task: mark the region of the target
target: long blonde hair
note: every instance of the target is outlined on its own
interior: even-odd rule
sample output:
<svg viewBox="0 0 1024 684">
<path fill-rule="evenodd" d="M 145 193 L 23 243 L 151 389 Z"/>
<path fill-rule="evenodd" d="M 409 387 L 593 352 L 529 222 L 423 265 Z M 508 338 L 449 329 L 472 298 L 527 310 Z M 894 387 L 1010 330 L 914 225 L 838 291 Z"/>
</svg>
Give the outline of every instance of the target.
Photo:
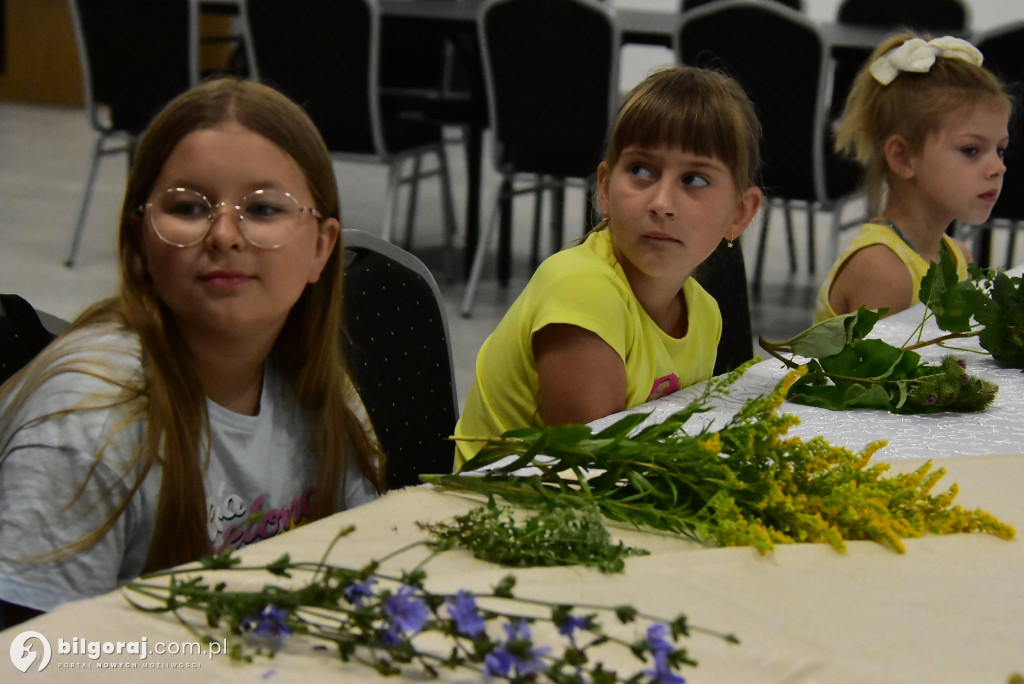
<svg viewBox="0 0 1024 684">
<path fill-rule="evenodd" d="M 198 377 L 179 351 L 185 346 L 171 313 L 158 296 L 146 268 L 142 245 L 144 225 L 136 209 L 147 201 L 163 165 L 179 141 L 189 133 L 233 121 L 272 141 L 290 155 L 304 172 L 318 210 L 326 217 L 341 218 L 337 187 L 329 153 L 317 129 L 301 107 L 273 89 L 251 81 L 228 78 L 206 82 L 174 99 L 156 116 L 140 140 L 130 173 L 120 217 L 119 240 L 121 283 L 118 296 L 92 305 L 63 334 L 108 322 L 134 331 L 140 338 L 145 372 L 134 382 L 117 382 L 121 394 L 109 404 L 128 407 L 121 430 L 135 418 L 144 421 L 143 438 L 132 464 L 139 475 L 106 523 L 66 549 L 73 553 L 98 541 L 113 525 L 154 464 L 162 470 L 154 533 L 145 569 L 153 570 L 193 560 L 210 551 L 205 518 L 203 437 L 210 432 L 205 400 Z M 351 388 L 341 351 L 342 249 L 340 238 L 318 281 L 308 285 L 291 310 L 268 359 L 281 374 L 294 397 L 314 414 L 312 444 L 319 455 L 318 492 L 311 515 L 317 519 L 335 511 L 334 495 L 351 457 L 379 492 L 384 490 L 384 457 L 369 438 L 345 400 Z M 16 384 L 22 387 L 10 400 L 21 403 L 40 383 L 61 370 L 60 343 L 48 348 L 0 390 L 0 403 L 6 401 Z M 10 434 L 10 426 L 0 426 L 0 433 Z M 7 416 L 13 415 L 18 406 L 9 406 Z M 95 458 L 101 460 L 104 443 Z M 349 439 L 356 449 L 349 454 Z"/>
<path fill-rule="evenodd" d="M 853 82 L 835 136 L 835 150 L 855 159 L 864 169 L 863 187 L 868 199 L 869 213 L 878 214 L 883 206 L 889 173 L 885 152 L 886 141 L 894 135 L 903 136 L 912 152 L 920 152 L 929 136 L 942 129 L 949 117 L 987 100 L 1003 104 L 1012 111 L 1012 102 L 998 78 L 983 67 L 959 58 L 938 56 L 928 71 L 920 73 L 901 71 L 891 83 L 884 86 L 871 75 L 870 66 L 874 61 L 908 40 L 919 37 L 911 32 L 886 38 L 873 52 Z"/>
</svg>

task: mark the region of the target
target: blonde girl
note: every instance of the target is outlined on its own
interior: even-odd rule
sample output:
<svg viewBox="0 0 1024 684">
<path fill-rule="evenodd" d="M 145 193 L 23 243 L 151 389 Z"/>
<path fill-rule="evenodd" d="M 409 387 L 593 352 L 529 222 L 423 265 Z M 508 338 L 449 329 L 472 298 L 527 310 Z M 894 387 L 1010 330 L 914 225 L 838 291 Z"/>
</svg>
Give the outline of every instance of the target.
<svg viewBox="0 0 1024 684">
<path fill-rule="evenodd" d="M 52 344 L 0 390 L 0 601 L 37 611 L 114 589 L 118 581 L 255 541 L 375 497 L 383 488 L 383 461 L 361 402 L 345 371 L 339 343 L 342 268 L 338 195 L 330 157 L 315 127 L 300 107 L 269 87 L 228 78 L 205 83 L 173 100 L 154 120 L 141 139 L 128 180 L 119 227 L 121 283 L 118 296 L 90 307 Z"/>
<path fill-rule="evenodd" d="M 456 430 L 456 437 L 491 437 L 513 428 L 587 422 L 667 394 L 711 376 L 722 325 L 718 303 L 690 276 L 724 239 L 730 244 L 744 231 L 761 204 L 758 186 L 760 125 L 748 98 L 736 82 L 721 74 L 691 67 L 674 67 L 654 73 L 629 92 L 613 124 L 605 157 L 596 172 L 603 219 L 582 243 L 547 258 L 479 352 L 475 380 Z M 457 446 L 456 469 L 476 453 L 481 443 L 461 440 Z"/>
<path fill-rule="evenodd" d="M 982 67 L 983 55 L 969 42 L 949 36 L 930 40 L 905 33 L 888 39 L 877 48 L 852 86 L 836 136 L 836 149 L 854 157 L 864 168 L 864 185 L 873 219 L 862 227 L 832 267 L 820 290 L 815 318 L 816 322 L 866 306 L 873 309 L 885 307 L 893 314 L 917 303 L 920 283 L 930 263 L 939 261 L 942 251 L 951 257 L 962 280 L 973 255 L 965 244 L 946 235 L 946 230 L 955 220 L 974 225 L 986 222 L 1001 191 L 1011 103 L 998 79 Z"/>
</svg>

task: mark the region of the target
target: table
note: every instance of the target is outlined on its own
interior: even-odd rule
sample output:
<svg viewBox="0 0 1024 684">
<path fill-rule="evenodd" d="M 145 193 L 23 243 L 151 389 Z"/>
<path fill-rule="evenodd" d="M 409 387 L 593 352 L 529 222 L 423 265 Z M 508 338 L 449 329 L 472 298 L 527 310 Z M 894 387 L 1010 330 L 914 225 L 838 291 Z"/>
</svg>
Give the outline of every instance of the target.
<svg viewBox="0 0 1024 684">
<path fill-rule="evenodd" d="M 1005 682 L 1012 671 L 1024 671 L 1024 585 L 1020 581 L 1024 544 L 983 535 L 957 535 L 907 540 L 908 553 L 903 557 L 871 542 L 852 542 L 844 556 L 825 545 L 787 545 L 764 557 L 749 548 L 706 549 L 681 539 L 623 529 L 613 530 L 625 543 L 649 549 L 653 555 L 628 559 L 623 576 L 576 568 L 515 570 L 517 595 L 560 602 L 626 603 L 666 618 L 683 611 L 693 624 L 734 633 L 742 642 L 736 647 L 699 634 L 686 645 L 700 667 L 684 670 L 688 683 L 739 683 L 918 684 L 922 682 Z M 137 657 L 58 654 L 57 639 L 116 643 L 147 640 L 150 646 L 196 640 L 171 617 L 141 614 L 114 593 L 78 604 L 69 604 L 0 634 L 0 654 L 8 654 L 12 641 L 26 629 L 45 636 L 53 648 L 53 659 L 44 674 L 48 682 L 148 682 L 138 669 L 96 669 L 100 664 L 162 667 L 153 681 L 170 682 L 203 680 L 246 684 L 263 680 L 285 682 L 314 681 L 365 682 L 374 678 L 368 669 L 341 663 L 334 653 L 313 651 L 310 644 L 294 637 L 272 661 L 258 658 L 251 666 L 232 662 L 223 656 L 151 655 L 143 665 Z M 423 537 L 415 522 L 444 520 L 470 509 L 472 502 L 422 486 L 393 492 L 374 502 L 249 547 L 241 553 L 246 564 L 267 564 L 286 551 L 294 559 L 317 560 L 336 531 L 346 524 L 356 524 L 356 532 L 337 547 L 331 560 L 355 566 Z M 983 508 L 1024 530 L 1024 503 L 1018 489 L 1024 478 L 1024 455 L 948 460 L 948 479 L 960 483 L 962 503 Z M 509 572 L 453 550 L 427 564 L 428 586 L 436 591 L 487 590 Z M 15 682 L 18 674 L 6 657 L 0 659 L 0 678 Z M 440 682 L 474 682 L 474 678 L 443 673 Z M 255 589 L 268 581 L 263 573 L 241 583 Z M 611 659 L 606 663 L 632 672 L 636 665 Z M 630 639 L 643 638 L 640 628 L 622 634 Z M 404 558 L 406 569 L 419 559 Z"/>
<path fill-rule="evenodd" d="M 649 549 L 652 555 L 627 559 L 625 575 L 605 575 L 581 567 L 516 570 L 516 595 L 562 602 L 626 603 L 667 618 L 683 611 L 693 624 L 736 634 L 742 642 L 737 647 L 697 634 L 686 645 L 700 667 L 684 670 L 688 683 L 843 684 L 917 684 L 921 682 L 1006 682 L 1012 672 L 1024 673 L 1024 543 L 982 535 L 948 535 L 906 540 L 907 554 L 902 556 L 872 542 L 849 542 L 845 556 L 822 544 L 783 545 L 764 557 L 749 547 L 707 548 L 678 537 L 613 526 L 612 533 L 628 545 Z M 786 403 L 782 409 L 801 416 L 803 435 L 825 434 L 833 443 L 853 447 L 870 438 L 889 436 L 891 446 L 875 455 L 899 471 L 913 470 L 926 455 L 948 470 L 939 487 L 960 486 L 959 504 L 983 508 L 1024 533 L 1024 432 L 1024 374 L 977 359 L 970 366 L 1001 384 L 996 404 L 984 414 L 902 418 L 875 411 L 829 412 Z M 334 549 L 331 560 L 355 567 L 425 536 L 415 523 L 444 521 L 477 505 L 470 499 L 424 486 L 390 492 L 371 504 L 347 511 L 242 550 L 245 564 L 267 564 L 287 551 L 296 560 L 318 560 L 330 540 L 344 525 L 355 524 L 357 530 Z M 173 618 L 140 614 L 116 592 L 77 604 L 70 604 L 0 634 L 1 655 L 25 629 L 40 633 L 55 647 L 46 681 L 98 682 L 97 665 L 139 664 L 137 659 L 112 655 L 92 660 L 88 656 L 56 653 L 57 639 L 108 642 L 147 640 L 152 645 L 195 641 Z M 254 681 L 368 681 L 369 670 L 340 662 L 332 652 L 315 651 L 297 636 L 273 659 L 242 666 L 222 656 L 152 655 L 146 665 L 161 668 L 156 682 L 203 679 L 250 684 Z M 428 587 L 436 591 L 485 590 L 510 572 L 453 550 L 428 563 Z M 708 417 L 717 420 L 729 416 L 743 396 L 770 389 L 784 372 L 774 360 L 756 365 L 734 388 L 734 394 Z M 919 318 L 919 308 L 882 320 L 875 332 L 884 339 L 901 342 Z M 635 410 L 654 409 L 655 417 L 688 401 L 689 389 Z M 138 669 L 103 669 L 103 682 L 143 682 Z M 410 568 L 420 557 L 413 555 L 385 562 L 387 569 Z M 14 681 L 14 667 L 0 657 L 0 679 Z M 606 664 L 634 672 L 636 661 L 610 659 Z M 240 583 L 256 589 L 267 581 L 262 573 Z M 441 682 L 475 681 L 443 672 Z M 626 638 L 640 638 L 643 632 L 624 627 Z M 594 423 L 598 428 L 616 416 Z"/>
<path fill-rule="evenodd" d="M 953 352 L 930 346 L 918 350 L 925 359 L 935 362 L 944 354 L 951 353 L 965 358 L 970 373 L 995 382 L 1000 388 L 993 406 L 980 413 L 942 413 L 923 416 L 900 415 L 865 409 L 842 412 L 785 402 L 780 410 L 798 416 L 802 422 L 790 430 L 790 434 L 806 438 L 821 434 L 832 437 L 839 436 L 841 445 L 858 450 L 877 439 L 885 438 L 889 445 L 876 454 L 876 459 L 888 461 L 1024 453 L 1024 374 L 1019 369 L 1002 367 L 988 355 Z M 770 358 L 754 366 L 711 411 L 695 417 L 695 428 L 704 423 L 722 424 L 750 397 L 767 394 L 788 371 L 780 361 Z M 869 335 L 896 345 L 903 345 L 923 318 L 924 306 L 920 304 L 905 311 L 880 320 Z M 650 411 L 648 421 L 661 422 L 669 415 L 679 410 L 699 395 L 702 386 L 694 386 L 628 411 Z M 926 328 L 924 339 L 936 337 L 941 333 L 931 320 Z M 976 338 L 969 338 L 958 345 L 982 352 Z M 604 427 L 616 418 L 612 416 L 593 422 L 595 429 Z"/>
</svg>

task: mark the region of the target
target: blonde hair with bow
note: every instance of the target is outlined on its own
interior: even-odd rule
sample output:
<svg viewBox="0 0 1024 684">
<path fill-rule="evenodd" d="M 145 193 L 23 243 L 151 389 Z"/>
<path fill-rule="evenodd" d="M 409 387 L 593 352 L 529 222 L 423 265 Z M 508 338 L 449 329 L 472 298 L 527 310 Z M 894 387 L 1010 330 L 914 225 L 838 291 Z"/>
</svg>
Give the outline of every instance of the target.
<svg viewBox="0 0 1024 684">
<path fill-rule="evenodd" d="M 1000 103 L 1012 111 L 1012 102 L 998 78 L 982 66 L 983 56 L 973 45 L 961 39 L 948 37 L 933 39 L 907 33 L 891 37 L 878 46 L 854 81 L 835 135 L 835 150 L 854 158 L 864 169 L 863 187 L 868 198 L 869 213 L 878 213 L 883 205 L 888 176 L 888 167 L 884 151 L 886 141 L 895 135 L 903 136 L 912 151 L 920 151 L 928 137 L 942 128 L 951 117 L 979 104 Z"/>
</svg>

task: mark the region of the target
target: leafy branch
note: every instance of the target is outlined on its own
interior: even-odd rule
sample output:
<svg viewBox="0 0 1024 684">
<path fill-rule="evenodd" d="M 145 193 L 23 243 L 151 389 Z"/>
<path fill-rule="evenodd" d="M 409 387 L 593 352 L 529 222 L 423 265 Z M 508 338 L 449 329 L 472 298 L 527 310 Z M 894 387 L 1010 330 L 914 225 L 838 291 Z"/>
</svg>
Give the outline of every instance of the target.
<svg viewBox="0 0 1024 684">
<path fill-rule="evenodd" d="M 573 565 L 589 565 L 607 573 L 623 572 L 625 557 L 649 554 L 646 550 L 613 543 L 597 509 L 592 506 L 581 509 L 560 508 L 537 513 L 518 523 L 516 510 L 509 506 L 499 506 L 491 496 L 487 503 L 447 522 L 429 524 L 419 523 L 420 527 L 429 531 L 442 542 L 450 542 L 471 550 L 475 556 L 489 562 L 518 567 Z"/>
<path fill-rule="evenodd" d="M 150 613 L 171 613 L 187 628 L 209 644 L 215 642 L 215 632 L 201 633 L 189 618 L 192 613 L 203 614 L 207 628 L 230 634 L 228 653 L 235 660 L 250 661 L 257 655 L 273 656 L 293 634 L 335 645 L 342 661 L 362 664 L 382 675 L 401 675 L 415 670 L 435 678 L 442 669 L 466 669 L 490 680 L 611 683 L 683 681 L 676 670 L 697 664 L 677 642 L 696 630 L 738 644 L 736 637 L 689 625 L 685 614 L 666 621 L 626 605 L 560 604 L 515 595 L 515 578 L 510 575 L 486 592 L 436 593 L 426 588 L 424 564 L 452 544 L 421 541 L 387 555 L 388 559 L 425 544 L 435 550 L 413 570 L 392 574 L 381 571 L 382 558 L 355 569 L 326 563 L 331 548 L 355 528 L 341 529 L 319 563 L 295 562 L 286 554 L 266 566 L 243 567 L 233 552 L 203 558 L 198 568 L 164 570 L 125 584 L 122 591 L 131 605 Z M 224 574 L 262 570 L 276 577 L 275 582 L 257 591 L 232 591 Z M 648 668 L 623 677 L 596 659 L 613 648 L 628 652 Z M 530 627 L 546 622 L 556 629 L 563 641 L 555 646 L 536 644 Z M 648 623 L 642 639 L 628 642 L 604 623 Z M 217 572 L 217 584 L 204 580 L 202 573 Z"/>
<path fill-rule="evenodd" d="M 941 411 L 980 411 L 991 405 L 999 388 L 995 384 L 968 374 L 964 359 L 946 355 L 939 364 L 927 364 L 915 350 L 932 345 L 947 347 L 952 341 L 978 336 L 981 346 L 1001 362 L 1024 368 L 1024 290 L 1021 280 L 996 271 L 984 271 L 971 264 L 971 278 L 958 282 L 955 265 L 945 253 L 939 263 L 932 263 L 920 286 L 919 297 L 926 304 L 923 319 L 903 346 L 897 347 L 878 339 L 865 339 L 887 309 L 871 310 L 862 307 L 857 311 L 824 321 L 788 340 L 774 343 L 760 338 L 761 347 L 792 369 L 798 366 L 793 357 L 806 357 L 808 373 L 790 389 L 789 400 L 835 410 L 854 408 L 880 408 L 896 413 L 927 413 Z M 926 340 L 922 336 L 927 322 L 932 318 L 945 334 Z"/>
<path fill-rule="evenodd" d="M 785 435 L 798 418 L 777 412 L 785 396 L 804 371 L 792 371 L 769 395 L 750 399 L 718 432 L 705 428 L 691 435 L 684 428 L 690 417 L 706 409 L 715 393 L 724 390 L 747 370 L 745 365 L 723 379 L 713 379 L 700 398 L 659 424 L 642 427 L 646 414 L 629 414 L 596 434 L 585 424 L 514 430 L 492 439 L 457 474 L 421 476 L 424 481 L 453 490 L 503 498 L 510 503 L 539 510 L 593 506 L 606 518 L 640 527 L 676 532 L 699 542 L 726 545 L 752 545 L 766 553 L 777 543 L 826 542 L 842 552 L 848 539 L 872 539 L 903 553 L 902 538 L 934 533 L 981 531 L 1012 539 L 1014 530 L 981 510 L 965 510 L 952 504 L 957 492 L 956 484 L 939 496 L 930 493 L 945 472 L 926 463 L 912 473 L 884 477 L 888 464 L 869 465 L 872 455 L 885 444 L 877 441 L 857 454 L 818 437 L 806 441 Z"/>
</svg>

